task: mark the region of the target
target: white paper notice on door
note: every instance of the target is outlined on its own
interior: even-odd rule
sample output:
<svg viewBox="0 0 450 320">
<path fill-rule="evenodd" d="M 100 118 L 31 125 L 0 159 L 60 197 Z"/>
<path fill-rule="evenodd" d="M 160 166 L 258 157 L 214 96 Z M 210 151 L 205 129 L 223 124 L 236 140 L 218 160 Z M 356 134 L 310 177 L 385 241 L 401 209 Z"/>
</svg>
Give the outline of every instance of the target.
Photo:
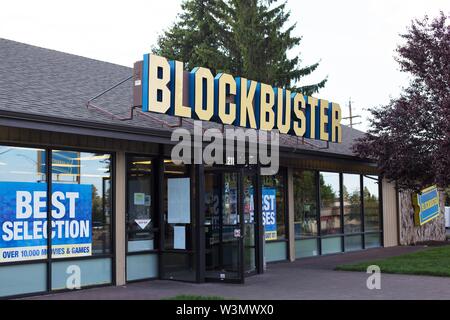
<svg viewBox="0 0 450 320">
<path fill-rule="evenodd" d="M 145 193 L 134 193 L 134 205 L 144 205 L 145 203 Z"/>
<path fill-rule="evenodd" d="M 183 226 L 174 226 L 174 249 L 186 249 L 186 242 L 185 227 Z"/>
<path fill-rule="evenodd" d="M 168 178 L 168 223 L 177 223 L 186 224 L 190 223 L 190 178 Z"/>
</svg>

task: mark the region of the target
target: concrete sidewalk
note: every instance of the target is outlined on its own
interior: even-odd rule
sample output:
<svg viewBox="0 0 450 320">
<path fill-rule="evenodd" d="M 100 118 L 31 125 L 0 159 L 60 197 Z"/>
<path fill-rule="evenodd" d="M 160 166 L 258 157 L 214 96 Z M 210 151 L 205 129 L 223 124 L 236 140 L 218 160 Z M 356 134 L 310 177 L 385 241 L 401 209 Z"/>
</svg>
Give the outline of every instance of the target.
<svg viewBox="0 0 450 320">
<path fill-rule="evenodd" d="M 219 283 L 210 283 L 198 284 L 158 280 L 135 283 L 119 287 L 106 287 L 28 298 L 32 299 L 138 299 L 161 299 L 182 294 L 195 295 L 211 295 L 229 298 L 258 300 L 271 299 L 287 300 L 296 299 L 427 299 L 435 300 L 442 299 L 450 299 L 450 278 L 386 274 L 382 274 L 381 281 L 381 290 L 369 290 L 366 286 L 367 274 L 362 272 L 346 272 L 333 270 L 336 265 L 341 264 L 383 258 L 424 249 L 424 247 L 410 247 L 378 248 L 358 252 L 303 259 L 290 263 L 285 262 L 281 263 L 269 264 L 267 270 L 264 274 L 247 278 L 244 285 Z"/>
</svg>

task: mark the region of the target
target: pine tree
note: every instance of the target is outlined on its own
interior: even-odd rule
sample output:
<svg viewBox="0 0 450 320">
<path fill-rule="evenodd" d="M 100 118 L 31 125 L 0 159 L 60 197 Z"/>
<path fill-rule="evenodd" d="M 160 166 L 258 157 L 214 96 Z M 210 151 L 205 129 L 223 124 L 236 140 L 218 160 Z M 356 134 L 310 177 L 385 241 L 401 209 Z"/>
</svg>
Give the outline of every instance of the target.
<svg viewBox="0 0 450 320">
<path fill-rule="evenodd" d="M 219 35 L 223 32 L 223 9 L 221 0 L 189 0 L 182 3 L 182 12 L 179 16 L 179 21 L 175 23 L 170 29 L 166 31 L 158 38 L 157 47 L 153 49 L 154 53 L 165 57 L 169 59 L 178 60 L 184 62 L 187 69 L 191 69 L 198 66 L 206 67 L 215 71 L 219 70 L 222 71 L 226 70 L 224 64 L 226 61 L 226 56 L 221 51 L 222 46 Z"/>
<path fill-rule="evenodd" d="M 318 63 L 305 67 L 300 67 L 300 59 L 298 55 L 293 58 L 288 58 L 287 53 L 299 45 L 302 38 L 291 35 L 297 24 L 286 27 L 290 14 L 286 7 L 286 1 L 278 5 L 277 0 L 186 0 L 182 6 L 182 11 L 177 22 L 158 39 L 158 43 L 153 52 L 168 58 L 186 62 L 189 69 L 198 66 L 205 66 L 217 72 L 224 72 L 273 85 L 297 90 L 308 95 L 316 92 L 325 85 L 326 79 L 316 84 L 297 87 L 296 83 L 303 77 L 312 73 L 318 67 Z"/>
</svg>

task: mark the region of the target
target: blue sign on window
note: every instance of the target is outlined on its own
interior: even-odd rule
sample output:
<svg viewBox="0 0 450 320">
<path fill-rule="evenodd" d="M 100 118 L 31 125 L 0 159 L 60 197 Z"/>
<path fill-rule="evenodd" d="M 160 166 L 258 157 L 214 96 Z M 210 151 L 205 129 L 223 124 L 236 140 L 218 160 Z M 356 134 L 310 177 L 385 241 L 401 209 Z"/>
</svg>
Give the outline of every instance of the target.
<svg viewBox="0 0 450 320">
<path fill-rule="evenodd" d="M 47 184 L 43 183 L 15 182 L 0 182 L 0 262 L 7 262 L 42 259 L 47 257 L 47 230 L 48 226 L 47 215 Z M 53 183 L 52 188 L 51 234 L 52 244 L 52 258 L 83 256 L 91 255 L 92 233 L 92 185 Z"/>
<path fill-rule="evenodd" d="M 276 188 L 262 188 L 262 209 L 263 223 L 265 231 L 265 240 L 277 240 L 277 234 L 276 211 Z"/>
</svg>

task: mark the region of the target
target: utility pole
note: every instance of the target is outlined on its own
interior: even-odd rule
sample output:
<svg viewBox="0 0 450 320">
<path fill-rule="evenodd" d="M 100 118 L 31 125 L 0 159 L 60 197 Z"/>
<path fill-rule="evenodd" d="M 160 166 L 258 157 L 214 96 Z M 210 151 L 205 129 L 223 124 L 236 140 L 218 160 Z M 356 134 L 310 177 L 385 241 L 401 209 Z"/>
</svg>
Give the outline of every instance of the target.
<svg viewBox="0 0 450 320">
<path fill-rule="evenodd" d="M 353 128 L 353 124 L 352 109 L 351 105 L 352 101 L 350 97 L 349 100 L 348 105 L 349 109 L 349 113 L 350 127 Z"/>
<path fill-rule="evenodd" d="M 361 115 L 357 115 L 353 116 L 352 111 L 352 101 L 350 97 L 349 99 L 348 105 L 349 109 L 349 117 L 343 117 L 342 119 L 344 120 L 349 119 L 350 123 L 350 127 L 353 128 L 353 125 L 357 125 L 362 123 L 363 122 L 353 123 L 353 119 L 356 118 L 361 118 Z"/>
</svg>

